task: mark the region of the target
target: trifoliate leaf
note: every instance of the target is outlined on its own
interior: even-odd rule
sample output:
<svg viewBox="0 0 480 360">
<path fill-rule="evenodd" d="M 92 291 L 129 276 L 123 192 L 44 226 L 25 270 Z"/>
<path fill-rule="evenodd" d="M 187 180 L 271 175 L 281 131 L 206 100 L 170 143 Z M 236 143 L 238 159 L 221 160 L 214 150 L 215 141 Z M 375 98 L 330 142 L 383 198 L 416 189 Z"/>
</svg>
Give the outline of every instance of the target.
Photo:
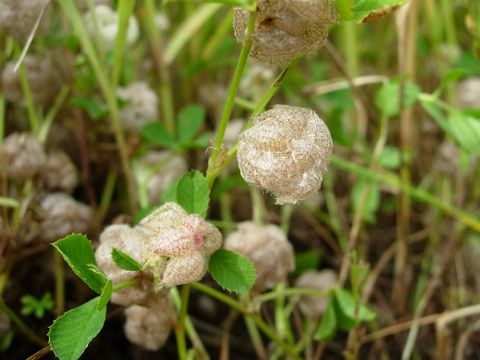
<svg viewBox="0 0 480 360">
<path fill-rule="evenodd" d="M 315 335 L 315 339 L 319 341 L 325 341 L 330 339 L 334 337 L 337 329 L 337 322 L 334 303 L 331 299 L 328 304 L 327 308 L 322 318 L 319 326 Z"/>
<path fill-rule="evenodd" d="M 55 320 L 49 329 L 48 336 L 50 346 L 56 356 L 61 360 L 74 360 L 79 359 L 82 354 L 85 350 L 92 339 L 96 337 L 103 327 L 106 315 L 106 306 L 97 308 L 100 298 L 97 297 L 79 306 L 66 312 Z"/>
<path fill-rule="evenodd" d="M 184 208 L 187 212 L 199 214 L 204 217 L 206 216 L 209 203 L 210 192 L 207 180 L 199 171 L 193 171 L 183 176 L 178 182 L 176 189 L 176 200 L 178 204 Z"/>
<path fill-rule="evenodd" d="M 190 142 L 195 136 L 198 132 L 202 126 L 205 118 L 206 112 L 204 108 L 200 106 L 196 105 L 191 105 L 183 108 L 180 112 L 178 116 L 178 123 L 177 128 L 178 138 L 181 144 Z"/>
<path fill-rule="evenodd" d="M 142 265 L 140 264 L 134 259 L 124 252 L 116 248 L 112 248 L 111 255 L 113 260 L 118 267 L 124 270 L 131 271 L 138 271 L 142 269 Z"/>
<path fill-rule="evenodd" d="M 81 234 L 71 234 L 60 240 L 59 240 L 52 244 L 60 253 L 64 259 L 77 276 L 81 279 L 94 291 L 100 294 L 106 283 L 106 277 L 99 274 L 91 268 L 92 265 L 96 267 L 96 261 L 92 245 L 85 235 Z"/>
<path fill-rule="evenodd" d="M 222 248 L 218 250 L 210 257 L 208 270 L 216 282 L 223 288 L 229 291 L 240 293 L 249 291 L 255 282 L 256 276 L 256 270 L 252 263 L 246 258 L 234 252 Z"/>
<path fill-rule="evenodd" d="M 176 143 L 172 136 L 168 132 L 163 125 L 157 122 L 153 122 L 143 126 L 141 130 L 141 134 L 143 138 L 151 143 L 165 147 L 170 148 L 174 147 Z"/>
</svg>

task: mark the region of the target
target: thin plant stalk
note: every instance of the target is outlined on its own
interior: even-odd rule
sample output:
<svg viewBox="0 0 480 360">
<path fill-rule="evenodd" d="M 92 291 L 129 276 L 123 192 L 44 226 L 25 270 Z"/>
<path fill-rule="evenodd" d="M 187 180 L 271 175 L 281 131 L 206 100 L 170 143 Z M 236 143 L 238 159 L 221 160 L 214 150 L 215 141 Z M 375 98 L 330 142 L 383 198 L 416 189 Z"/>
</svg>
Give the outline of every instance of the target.
<svg viewBox="0 0 480 360">
<path fill-rule="evenodd" d="M 111 125 L 116 141 L 122 168 L 127 184 L 128 196 L 131 209 L 134 211 L 137 206 L 135 181 L 130 166 L 128 156 L 128 152 L 123 131 L 121 124 L 119 110 L 116 95 L 116 89 L 112 86 L 113 82 L 109 79 L 107 69 L 105 69 L 100 60 L 93 44 L 88 34 L 78 10 L 72 0 L 58 0 L 59 4 L 70 21 L 75 32 L 78 37 L 84 53 L 91 65 L 107 104 L 110 112 L 109 117 Z"/>
<path fill-rule="evenodd" d="M 209 163 L 206 175 L 209 186 L 212 187 L 216 176 L 212 175 L 219 164 L 219 159 L 222 149 L 222 144 L 225 133 L 234 105 L 236 96 L 245 67 L 252 44 L 253 40 L 253 34 L 256 17 L 256 12 L 249 13 L 250 14 L 244 39 L 238 61 L 228 92 L 222 115 L 219 122 L 212 153 L 209 160 Z"/>
<path fill-rule="evenodd" d="M 170 76 L 168 66 L 164 57 L 164 53 L 162 48 L 163 40 L 155 26 L 156 3 L 152 0 L 145 0 L 145 17 L 144 26 L 148 37 L 150 41 L 150 46 L 155 63 L 155 67 L 160 84 L 158 90 L 163 118 L 166 128 L 173 137 L 176 131 L 175 122 L 175 113 Z"/>
</svg>

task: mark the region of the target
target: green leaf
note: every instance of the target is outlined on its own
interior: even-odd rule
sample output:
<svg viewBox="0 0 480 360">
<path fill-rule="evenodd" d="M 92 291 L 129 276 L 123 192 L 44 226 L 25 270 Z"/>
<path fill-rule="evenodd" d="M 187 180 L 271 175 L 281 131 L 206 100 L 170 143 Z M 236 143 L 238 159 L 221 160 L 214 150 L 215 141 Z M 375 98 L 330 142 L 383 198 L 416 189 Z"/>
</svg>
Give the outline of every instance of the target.
<svg viewBox="0 0 480 360">
<path fill-rule="evenodd" d="M 316 269 L 320 262 L 320 256 L 318 252 L 314 250 L 309 250 L 302 252 L 297 252 L 295 255 L 295 274 L 298 275 L 309 269 Z"/>
<path fill-rule="evenodd" d="M 395 81 L 388 82 L 390 83 L 382 85 L 377 92 L 375 101 L 377 106 L 383 115 L 388 118 L 394 117 L 398 115 L 399 113 L 400 87 L 399 83 Z M 413 105 L 417 100 L 420 94 L 420 90 L 416 85 L 412 84 L 405 84 L 404 91 L 404 107 L 407 108 Z"/>
<path fill-rule="evenodd" d="M 82 109 L 86 111 L 91 118 L 95 120 L 98 120 L 104 117 L 108 114 L 108 109 L 106 105 L 97 100 L 87 97 L 78 96 L 72 97 L 69 101 L 70 105 L 75 106 Z"/>
<path fill-rule="evenodd" d="M 153 144 L 159 145 L 164 147 L 171 148 L 175 146 L 175 141 L 163 125 L 158 122 L 152 122 L 142 127 L 141 132 L 142 137 L 146 140 Z"/>
<path fill-rule="evenodd" d="M 397 169 L 400 165 L 401 159 L 401 155 L 399 149 L 396 147 L 386 145 L 381 154 L 379 159 L 379 163 L 385 168 L 390 169 Z"/>
<path fill-rule="evenodd" d="M 177 131 L 179 140 L 181 144 L 190 142 L 198 132 L 203 124 L 205 117 L 206 113 L 204 108 L 200 106 L 196 105 L 191 105 L 183 108 L 180 112 L 178 116 Z"/>
<path fill-rule="evenodd" d="M 59 240 L 52 244 L 60 253 L 64 259 L 77 276 L 81 279 L 95 292 L 100 293 L 105 285 L 106 281 L 104 277 L 101 276 L 91 269 L 89 265 L 96 265 L 95 257 L 92 245 L 85 235 L 81 234 L 71 234 L 60 240 Z"/>
<path fill-rule="evenodd" d="M 127 254 L 120 250 L 116 248 L 112 248 L 111 255 L 113 260 L 118 267 L 124 270 L 131 271 L 138 271 L 142 269 L 142 265 L 140 264 L 135 260 Z"/>
<path fill-rule="evenodd" d="M 376 316 L 375 313 L 368 309 L 366 306 L 362 305 L 359 306 L 357 314 L 355 314 L 357 303 L 353 296 L 348 290 L 336 288 L 334 291 L 334 295 L 340 310 L 347 318 L 353 321 L 370 321 L 374 320 Z"/>
<path fill-rule="evenodd" d="M 176 200 L 180 206 L 182 206 L 187 212 L 200 214 L 201 216 L 205 217 L 208 209 L 210 192 L 207 180 L 199 171 L 192 171 L 182 177 L 178 182 L 176 190 Z"/>
<path fill-rule="evenodd" d="M 109 279 L 106 284 L 99 298 L 99 300 L 97 304 L 97 310 L 100 310 L 106 306 L 110 300 L 113 292 L 113 285 L 111 280 Z"/>
<path fill-rule="evenodd" d="M 330 339 L 334 337 L 336 333 L 337 329 L 337 321 L 336 317 L 334 301 L 330 300 L 328 304 L 327 308 L 322 318 L 318 328 L 315 334 L 315 340 L 321 341 L 325 341 Z"/>
<path fill-rule="evenodd" d="M 100 299 L 101 298 L 97 297 L 79 306 L 66 312 L 55 320 L 49 329 L 48 335 L 49 339 L 49 343 L 55 355 L 61 360 L 74 360 L 79 359 L 82 354 L 85 350 L 92 339 L 96 337 L 103 327 L 106 315 L 106 306 L 96 309 Z"/>
<path fill-rule="evenodd" d="M 361 21 L 365 18 L 371 13 L 375 11 L 379 10 L 385 7 L 393 5 L 400 5 L 405 3 L 409 0 L 351 0 L 352 6 L 353 16 L 353 20 L 357 21 Z"/>
<path fill-rule="evenodd" d="M 460 111 L 450 111 L 448 118 L 449 127 L 453 137 L 464 150 L 470 154 L 475 155 L 480 155 L 480 119 L 475 118 Z"/>
<path fill-rule="evenodd" d="M 256 270 L 252 263 L 246 258 L 234 252 L 221 248 L 211 255 L 209 262 L 209 272 L 217 283 L 224 289 L 229 291 L 241 293 L 249 291 L 255 282 L 256 274 Z"/>
</svg>

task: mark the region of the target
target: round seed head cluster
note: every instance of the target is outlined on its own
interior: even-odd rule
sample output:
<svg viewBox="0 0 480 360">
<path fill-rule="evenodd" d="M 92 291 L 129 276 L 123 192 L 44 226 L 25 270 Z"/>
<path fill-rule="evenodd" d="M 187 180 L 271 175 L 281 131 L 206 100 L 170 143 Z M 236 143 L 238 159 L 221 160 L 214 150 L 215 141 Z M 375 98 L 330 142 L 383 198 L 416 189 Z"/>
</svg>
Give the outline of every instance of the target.
<svg viewBox="0 0 480 360">
<path fill-rule="evenodd" d="M 145 261 L 141 250 L 146 238 L 142 232 L 125 224 L 116 224 L 107 227 L 101 234 L 99 239 L 100 243 L 95 252 L 96 261 L 100 269 L 111 279 L 114 286 L 122 282 L 133 279 L 138 279 L 139 283 L 135 286 L 131 286 L 113 293 L 111 299 L 113 303 L 125 306 L 136 304 L 144 304 L 154 295 L 152 281 L 141 272 L 127 271 L 119 268 L 114 262 L 111 255 L 113 247 L 127 254 L 136 261 L 142 265 Z"/>
<path fill-rule="evenodd" d="M 337 274 L 332 270 L 323 270 L 321 271 L 308 271 L 302 274 L 296 281 L 295 286 L 299 288 L 311 288 L 320 290 L 325 292 L 325 296 L 302 296 L 299 303 L 300 310 L 306 317 L 318 317 L 324 313 L 328 304 L 328 299 L 327 292 L 334 287 L 337 282 Z"/>
<path fill-rule="evenodd" d="M 47 156 L 46 162 L 43 167 L 41 173 L 41 178 L 46 189 L 52 191 L 61 191 L 69 193 L 78 185 L 78 172 L 76 167 L 67 154 L 60 150 L 50 152 Z"/>
<path fill-rule="evenodd" d="M 149 203 L 153 204 L 157 204 L 160 202 L 161 196 L 166 189 L 171 184 L 183 174 L 187 171 L 188 167 L 184 158 L 180 155 L 176 155 L 169 151 L 150 151 L 136 163 L 136 174 L 139 182 L 145 181 L 148 195 Z"/>
<path fill-rule="evenodd" d="M 77 201 L 67 194 L 58 192 L 48 194 L 41 200 L 40 205 L 42 212 L 43 218 L 41 223 L 42 235 L 41 235 L 44 240 L 49 242 L 57 240 L 71 233 L 83 233 L 87 231 L 92 217 L 92 211 L 88 206 Z"/>
<path fill-rule="evenodd" d="M 6 166 L 7 174 L 10 179 L 18 181 L 25 181 L 33 178 L 42 168 L 46 160 L 46 156 L 42 146 L 33 135 L 26 133 L 13 133 L 6 138 L 0 149 L 0 153 L 1 167 Z"/>
<path fill-rule="evenodd" d="M 155 92 L 144 82 L 136 82 L 127 87 L 119 88 L 117 92 L 118 97 L 126 103 L 121 110 L 120 115 L 123 127 L 127 130 L 134 132 L 139 132 L 142 127 L 148 123 L 158 119 L 158 98 Z"/>
<path fill-rule="evenodd" d="M 45 107 L 51 104 L 57 95 L 63 82 L 59 66 L 55 62 L 53 56 L 38 56 L 28 55 L 24 58 L 23 63 L 34 103 L 41 107 Z M 19 72 L 14 72 L 15 62 L 8 62 L 3 69 L 1 77 L 0 86 L 7 99 L 12 102 L 23 104 L 24 100 L 23 92 L 19 75 Z"/>
<path fill-rule="evenodd" d="M 101 43 L 100 45 L 110 50 L 115 46 L 116 39 L 118 31 L 118 14 L 108 6 L 103 4 L 99 4 L 92 11 L 88 11 L 85 15 L 85 23 L 88 31 L 93 38 L 97 37 L 96 33 L 98 29 L 98 37 Z M 129 20 L 126 36 L 126 41 L 128 45 L 132 44 L 139 38 L 139 26 L 135 17 L 131 16 Z"/>
<path fill-rule="evenodd" d="M 125 309 L 126 322 L 124 328 L 125 334 L 129 341 L 148 350 L 155 351 L 162 347 L 166 341 L 176 321 L 176 314 L 168 297 L 164 297 L 156 300 L 156 302 L 147 306 L 133 305 Z"/>
<path fill-rule="evenodd" d="M 458 84 L 455 94 L 456 94 L 456 105 L 462 109 L 473 108 L 480 108 L 480 77 L 472 77 L 464 80 Z"/>
<path fill-rule="evenodd" d="M 254 118 L 253 126 L 241 134 L 239 138 L 237 158 L 242 177 L 248 182 L 272 193 L 277 199 L 276 204 L 294 203 L 307 198 L 318 191 L 322 183 L 323 175 L 330 161 L 333 144 L 330 133 L 326 125 L 313 110 L 298 107 L 283 105 L 278 105 Z"/>
<path fill-rule="evenodd" d="M 274 64 L 280 64 L 285 63 L 297 56 L 307 54 L 316 50 L 325 44 L 328 36 L 329 25 L 337 21 L 336 9 L 334 0 L 259 0 L 257 4 L 257 17 L 254 30 L 251 56 L 267 63 Z M 243 40 L 247 26 L 249 15 L 247 11 L 240 8 L 235 8 L 234 31 L 238 40 Z"/>
<path fill-rule="evenodd" d="M 140 222 L 140 226 L 148 238 L 144 246 L 145 255 L 153 259 L 155 264 L 155 256 L 168 259 L 165 269 L 161 277 L 161 285 L 166 286 L 174 286 L 200 280 L 205 274 L 208 268 L 208 257 L 220 247 L 222 242 L 222 236 L 219 230 L 199 216 L 194 214 L 188 214 L 178 205 L 174 203 L 166 203 Z"/>
<path fill-rule="evenodd" d="M 272 288 L 280 282 L 286 280 L 288 273 L 294 269 L 294 253 L 291 245 L 281 229 L 274 225 L 261 225 L 250 222 L 243 222 L 238 225 L 238 230 L 232 233 L 226 238 L 224 248 L 234 251 L 248 258 L 254 264 L 257 274 L 254 291 L 260 292 L 268 288 Z"/>
<path fill-rule="evenodd" d="M 43 8 L 48 4 L 50 0 L 0 0 L 0 33 L 9 35 L 20 41 L 26 40 L 34 27 Z M 38 30 L 42 31 L 43 29 L 42 23 Z"/>
</svg>

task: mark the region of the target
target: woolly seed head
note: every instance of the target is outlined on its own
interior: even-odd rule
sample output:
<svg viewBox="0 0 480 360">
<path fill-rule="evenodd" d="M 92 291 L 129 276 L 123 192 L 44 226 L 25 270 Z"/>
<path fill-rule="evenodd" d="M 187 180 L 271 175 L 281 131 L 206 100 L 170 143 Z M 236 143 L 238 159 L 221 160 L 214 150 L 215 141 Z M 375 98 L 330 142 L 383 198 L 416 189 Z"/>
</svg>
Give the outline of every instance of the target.
<svg viewBox="0 0 480 360">
<path fill-rule="evenodd" d="M 333 144 L 329 130 L 325 124 L 314 111 L 309 109 L 285 105 L 278 105 L 256 117 L 253 126 L 241 134 L 239 138 L 237 158 L 242 177 L 248 182 L 264 189 L 276 196 L 276 204 L 293 203 L 305 199 L 319 190 L 325 172 L 330 161 Z"/>
<path fill-rule="evenodd" d="M 46 156 L 43 147 L 33 135 L 26 133 L 13 133 L 6 138 L 0 149 L 0 156 L 1 166 L 5 165 L 7 170 L 8 177 L 17 181 L 25 181 L 34 177 L 40 170 L 43 166 L 46 160 Z"/>
<path fill-rule="evenodd" d="M 40 203 L 42 211 L 43 219 L 41 223 L 42 236 L 45 241 L 55 241 L 71 233 L 83 233 L 87 231 L 91 220 L 92 214 L 90 207 L 77 201 L 67 194 L 61 193 L 52 193 L 45 196 Z"/>
<path fill-rule="evenodd" d="M 226 238 L 224 248 L 234 251 L 248 258 L 255 266 L 257 274 L 254 290 L 259 292 L 265 289 L 272 288 L 280 282 L 286 280 L 287 274 L 294 269 L 294 255 L 293 248 L 284 234 L 276 225 L 261 225 L 250 222 L 243 222 L 238 225 L 238 230 L 232 233 Z"/>
<path fill-rule="evenodd" d="M 264 0 L 258 2 L 258 14 L 253 35 L 253 41 L 250 55 L 269 64 L 280 64 L 285 63 L 299 55 L 307 54 L 323 46 L 328 36 L 328 25 L 337 22 L 334 0 Z M 243 40 L 248 21 L 249 13 L 241 8 L 235 8 L 234 31 L 238 40 Z"/>
<path fill-rule="evenodd" d="M 160 349 L 166 341 L 176 321 L 176 314 L 168 297 L 158 299 L 154 304 L 146 306 L 133 305 L 125 309 L 126 322 L 124 328 L 125 334 L 129 341 L 148 350 L 154 351 Z"/>
<path fill-rule="evenodd" d="M 102 45 L 108 49 L 114 49 L 116 39 L 118 31 L 118 14 L 111 8 L 107 5 L 99 4 L 93 10 L 86 13 L 85 16 L 85 21 L 88 32 L 94 37 L 96 36 L 96 29 L 98 24 L 98 35 Z M 126 37 L 126 41 L 128 45 L 132 44 L 139 38 L 139 26 L 135 17 L 131 16 L 128 22 L 128 25 Z"/>
<path fill-rule="evenodd" d="M 78 185 L 78 172 L 74 164 L 66 153 L 60 150 L 48 153 L 45 165 L 41 170 L 41 178 L 47 190 L 56 190 L 70 192 Z"/>
<path fill-rule="evenodd" d="M 328 304 L 328 299 L 327 292 L 334 287 L 337 281 L 337 275 L 335 271 L 331 270 L 323 270 L 321 271 L 308 271 L 302 274 L 296 281 L 295 286 L 301 288 L 311 288 L 320 290 L 326 293 L 324 297 L 314 296 L 302 296 L 299 302 L 300 309 L 305 316 L 317 318 L 324 313 Z"/>
<path fill-rule="evenodd" d="M 61 74 L 61 64 L 55 60 L 54 55 L 50 54 L 46 56 L 35 56 L 29 55 L 25 56 L 23 63 L 33 99 L 36 105 L 43 107 L 49 106 L 53 101 L 57 95 L 64 81 Z M 20 79 L 18 72 L 14 72 L 15 63 L 12 61 L 6 64 L 2 72 L 1 79 L 1 87 L 7 99 L 12 102 L 17 103 L 24 104 L 24 97 Z"/>
<path fill-rule="evenodd" d="M 161 196 L 168 186 L 172 183 L 188 170 L 187 164 L 184 158 L 180 155 L 176 155 L 169 151 L 150 151 L 141 158 L 135 162 L 135 172 L 138 182 L 146 181 L 147 192 L 150 204 L 157 204 L 160 202 Z"/>
<path fill-rule="evenodd" d="M 158 98 L 155 92 L 144 82 L 137 82 L 125 87 L 119 88 L 117 94 L 120 99 L 126 102 L 120 112 L 120 117 L 124 128 L 133 132 L 139 132 L 142 127 L 148 123 L 158 119 Z"/>
<path fill-rule="evenodd" d="M 151 297 L 155 296 L 153 286 L 152 279 L 140 272 L 127 271 L 119 268 L 113 261 L 111 254 L 113 248 L 119 249 L 141 264 L 145 262 L 142 252 L 142 248 L 143 244 L 146 240 L 144 235 L 141 231 L 124 224 L 114 224 L 104 229 L 99 238 L 100 243 L 95 252 L 96 261 L 99 267 L 112 281 L 113 285 L 135 278 L 139 280 L 139 284 L 112 293 L 112 302 L 116 304 L 127 306 L 134 304 L 145 304 Z"/>
<path fill-rule="evenodd" d="M 169 258 L 165 271 L 163 275 L 162 284 L 168 287 L 185 284 L 201 280 L 205 275 L 208 269 L 208 258 L 198 251 L 193 251 L 183 256 Z"/>
<path fill-rule="evenodd" d="M 38 18 L 42 10 L 49 2 L 49 0 L 0 0 L 0 32 L 9 35 L 22 42 L 27 39 L 27 38 L 33 29 Z M 44 31 L 46 22 L 43 18 L 36 33 Z"/>
<path fill-rule="evenodd" d="M 455 102 L 458 107 L 462 109 L 471 108 L 480 108 L 480 77 L 472 77 L 466 79 L 462 81 L 458 84 L 455 92 L 456 96 Z"/>
<path fill-rule="evenodd" d="M 196 214 L 187 214 L 177 203 L 166 203 L 141 221 L 139 226 L 147 237 L 144 247 L 144 252 L 149 264 L 155 266 L 156 258 L 161 257 L 166 259 L 166 267 L 161 274 L 152 269 L 155 277 L 160 279 L 160 283 L 165 286 L 171 286 L 183 284 L 199 280 L 205 275 L 208 267 L 208 257 L 221 246 L 222 236 L 219 230 Z"/>
</svg>

